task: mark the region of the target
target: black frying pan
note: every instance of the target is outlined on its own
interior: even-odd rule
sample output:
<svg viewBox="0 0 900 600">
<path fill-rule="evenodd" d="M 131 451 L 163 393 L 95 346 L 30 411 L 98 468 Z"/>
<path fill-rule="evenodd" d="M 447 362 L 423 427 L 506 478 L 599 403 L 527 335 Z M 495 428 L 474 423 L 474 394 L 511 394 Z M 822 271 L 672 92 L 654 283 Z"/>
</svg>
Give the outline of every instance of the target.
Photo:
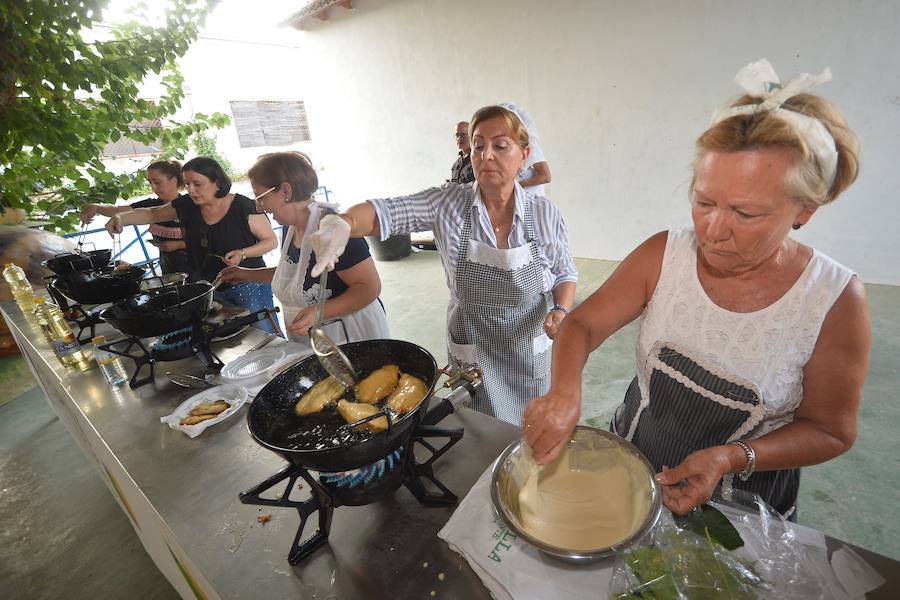
<svg viewBox="0 0 900 600">
<path fill-rule="evenodd" d="M 109 264 L 97 269 L 72 272 L 59 275 L 55 280 L 54 284 L 57 290 L 67 297 L 81 304 L 99 304 L 118 301 L 138 292 L 140 288 L 140 282 L 145 272 L 143 267 L 132 266 L 122 269 L 117 269 Z"/>
<path fill-rule="evenodd" d="M 62 254 L 46 260 L 41 265 L 58 275 L 62 275 L 82 271 L 96 269 L 110 264 L 112 249 L 102 249 L 79 253 Z"/>
<path fill-rule="evenodd" d="M 117 302 L 100 313 L 101 318 L 118 330 L 127 335 L 140 338 L 158 336 L 191 326 L 192 323 L 205 317 L 211 307 L 214 288 L 211 284 L 204 282 L 164 287 L 148 290 Z"/>
<path fill-rule="evenodd" d="M 348 343 L 340 346 L 361 378 L 386 364 L 397 364 L 402 373 L 408 373 L 423 380 L 429 389 L 425 399 L 413 410 L 392 422 L 388 430 L 378 433 L 358 432 L 348 427 L 334 406 L 321 413 L 298 418 L 293 408 L 304 393 L 327 374 L 315 355 L 308 357 L 271 380 L 257 395 L 248 412 L 248 425 L 251 436 L 260 444 L 302 467 L 316 471 L 333 472 L 355 469 L 378 461 L 409 441 L 413 430 L 427 410 L 431 394 L 438 377 L 437 366 L 433 356 L 424 348 L 405 341 L 381 339 Z"/>
</svg>

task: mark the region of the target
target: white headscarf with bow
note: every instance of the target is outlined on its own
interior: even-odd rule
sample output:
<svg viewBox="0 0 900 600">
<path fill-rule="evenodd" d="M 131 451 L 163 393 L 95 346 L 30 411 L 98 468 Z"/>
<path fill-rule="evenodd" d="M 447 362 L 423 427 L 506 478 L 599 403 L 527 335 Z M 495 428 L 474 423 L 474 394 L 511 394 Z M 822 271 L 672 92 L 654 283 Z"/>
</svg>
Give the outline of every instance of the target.
<svg viewBox="0 0 900 600">
<path fill-rule="evenodd" d="M 831 71 L 827 67 L 817 76 L 804 73 L 783 86 L 769 61 L 764 59 L 744 66 L 733 79 L 750 95 L 763 98 L 763 103 L 737 106 L 717 111 L 713 116 L 712 125 L 736 115 L 748 115 L 768 111 L 790 124 L 803 139 L 814 156 L 829 186 L 833 183 L 836 173 L 838 156 L 833 137 L 818 119 L 781 107 L 782 103 L 795 95 L 808 92 L 813 87 L 831 80 Z"/>
</svg>

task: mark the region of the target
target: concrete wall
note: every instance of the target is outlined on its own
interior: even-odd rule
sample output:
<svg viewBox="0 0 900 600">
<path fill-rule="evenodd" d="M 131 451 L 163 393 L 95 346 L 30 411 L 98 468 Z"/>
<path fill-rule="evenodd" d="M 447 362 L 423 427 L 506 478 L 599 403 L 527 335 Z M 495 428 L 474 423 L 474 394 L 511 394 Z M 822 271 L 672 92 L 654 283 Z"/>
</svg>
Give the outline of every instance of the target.
<svg viewBox="0 0 900 600">
<path fill-rule="evenodd" d="M 829 0 L 736 2 L 732 1 L 614 1 L 357 0 L 354 12 L 332 9 L 330 21 L 296 33 L 299 54 L 284 52 L 283 81 L 303 86 L 314 142 L 310 148 L 325 180 L 346 204 L 370 197 L 408 193 L 444 181 L 454 158 L 453 124 L 484 104 L 512 99 L 527 108 L 538 125 L 554 179 L 547 193 L 566 213 L 576 256 L 619 260 L 646 236 L 666 227 L 688 225 L 687 185 L 694 138 L 704 129 L 713 110 L 740 93 L 731 77 L 746 63 L 766 56 L 785 79 L 801 71 L 816 72 L 830 65 L 836 80 L 819 89 L 838 104 L 864 143 L 861 178 L 835 205 L 823 208 L 797 237 L 855 269 L 869 282 L 900 284 L 900 264 L 894 230 L 900 219 L 900 208 L 894 197 L 900 185 L 900 171 L 893 164 L 900 151 L 900 35 L 900 3 Z"/>
</svg>

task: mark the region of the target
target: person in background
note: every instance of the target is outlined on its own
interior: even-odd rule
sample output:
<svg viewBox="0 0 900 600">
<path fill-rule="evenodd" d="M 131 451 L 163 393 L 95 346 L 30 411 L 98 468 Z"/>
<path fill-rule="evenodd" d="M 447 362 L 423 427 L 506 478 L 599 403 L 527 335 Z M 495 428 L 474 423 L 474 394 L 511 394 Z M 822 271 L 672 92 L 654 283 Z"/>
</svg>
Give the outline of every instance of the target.
<svg viewBox="0 0 900 600">
<path fill-rule="evenodd" d="M 456 124 L 455 137 L 457 146 L 459 150 L 459 154 L 457 159 L 451 167 L 451 175 L 449 182 L 460 184 L 470 183 L 474 181 L 475 177 L 471 162 L 470 151 L 470 144 L 468 132 L 469 122 L 463 121 Z"/>
<path fill-rule="evenodd" d="M 317 260 L 309 244 L 309 235 L 317 229 L 321 218 L 334 212 L 334 206 L 311 200 L 318 186 L 318 180 L 310 159 L 300 152 L 278 152 L 262 155 L 248 172 L 259 210 L 271 214 L 278 223 L 286 227 L 280 260 L 277 267 L 254 268 L 242 266 L 228 266 L 219 274 L 223 282 L 241 284 L 249 282 L 271 283 L 275 295 L 282 304 L 289 339 L 309 346 L 309 331 L 314 322 L 320 280 L 309 273 Z M 381 281 L 365 240 L 357 238 L 350 241 L 326 284 L 326 299 L 323 310 L 323 320 L 340 319 L 342 327 L 328 325 L 323 328 L 337 343 L 370 339 L 388 339 L 390 335 L 383 306 L 378 298 L 381 288 Z"/>
<path fill-rule="evenodd" d="M 657 469 L 666 507 L 681 515 L 709 499 L 718 488 L 723 495 L 736 488 L 755 493 L 788 518 L 795 518 L 800 467 L 828 461 L 849 449 L 855 441 L 860 400 L 868 365 L 871 332 L 864 286 L 852 271 L 790 236 L 855 181 L 858 171 L 858 141 L 832 103 L 805 91 L 830 77 L 828 70 L 818 77 L 805 75 L 782 87 L 769 62 L 760 61 L 743 68 L 735 79 L 748 93 L 719 115 L 697 141 L 691 195 L 693 228 L 662 232 L 651 237 L 626 257 L 609 279 L 565 320 L 555 343 L 551 392 L 532 401 L 525 414 L 525 437 L 538 463 L 546 464 L 559 454 L 580 417 L 582 370 L 590 352 L 616 331 L 639 316 L 641 321 L 637 345 L 637 373 L 613 419 L 612 430 L 637 446 Z"/>
<path fill-rule="evenodd" d="M 184 185 L 181 163 L 174 160 L 162 160 L 151 163 L 146 170 L 146 178 L 157 197 L 142 200 L 123 206 L 93 203 L 83 207 L 81 213 L 81 223 L 87 225 L 97 214 L 108 217 L 137 208 L 147 208 L 166 205 L 178 198 L 186 195 L 178 192 Z M 159 248 L 159 264 L 162 274 L 181 272 L 189 273 L 191 268 L 180 224 L 176 219 L 150 225 L 149 231 L 153 237 L 151 242 Z"/>
<path fill-rule="evenodd" d="M 478 410 L 520 426 L 527 400 L 548 391 L 551 341 L 574 301 L 577 273 L 568 243 L 566 224 L 555 203 L 524 191 L 515 178 L 529 154 L 528 132 L 516 114 L 498 105 L 478 109 L 471 121 L 472 162 L 477 182 L 464 185 L 449 183 L 408 196 L 373 200 L 352 206 L 344 215 L 327 215 L 309 241 L 318 259 L 312 275 L 335 266 L 350 238 L 379 234 L 382 240 L 399 233 L 432 229 L 452 298 L 448 312 L 448 352 L 451 362 L 458 367 L 479 366 L 484 377 L 473 404 Z"/>
<path fill-rule="evenodd" d="M 215 281 L 223 267 L 240 265 L 255 268 L 264 267 L 263 255 L 277 247 L 277 239 L 267 217 L 259 212 L 254 201 L 240 194 L 231 193 L 231 180 L 216 161 L 207 157 L 197 157 L 187 162 L 183 169 L 189 197 L 181 197 L 166 205 L 152 208 L 141 208 L 113 215 L 105 227 L 112 234 L 119 234 L 126 225 L 157 223 L 178 219 L 182 227 L 192 269 L 189 280 Z M 213 295 L 217 301 L 244 307 L 252 312 L 267 308 L 274 308 L 271 284 L 249 281 L 239 285 L 221 284 Z M 280 333 L 276 316 L 271 321 L 267 320 L 259 321 L 256 326 L 271 333 Z"/>
<path fill-rule="evenodd" d="M 551 173 L 540 144 L 538 131 L 531 117 L 520 107 L 513 103 L 503 103 L 499 105 L 515 113 L 523 123 L 528 132 L 530 152 L 518 176 L 518 182 L 525 190 L 540 196 L 546 196 L 545 185 L 551 181 Z"/>
</svg>

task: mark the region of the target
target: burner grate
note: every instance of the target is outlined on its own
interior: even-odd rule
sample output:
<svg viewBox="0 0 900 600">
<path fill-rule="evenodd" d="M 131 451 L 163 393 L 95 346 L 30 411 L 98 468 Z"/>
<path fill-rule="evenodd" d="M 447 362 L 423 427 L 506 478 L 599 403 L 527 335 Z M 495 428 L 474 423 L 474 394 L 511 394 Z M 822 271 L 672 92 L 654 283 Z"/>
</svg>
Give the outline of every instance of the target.
<svg viewBox="0 0 900 600">
<path fill-rule="evenodd" d="M 277 309 L 263 309 L 254 313 L 227 321 L 215 326 L 200 320 L 189 327 L 177 330 L 161 336 L 148 348 L 141 339 L 132 337 L 122 338 L 99 346 L 115 354 L 131 359 L 136 366 L 129 384 L 132 389 L 153 381 L 157 362 L 180 360 L 196 355 L 210 371 L 217 372 L 223 368 L 224 364 L 212 350 L 210 344 L 226 329 L 249 324 L 271 317 L 272 312 L 277 312 Z"/>
<path fill-rule="evenodd" d="M 409 443 L 375 463 L 350 472 L 334 473 L 320 473 L 317 481 L 307 469 L 292 463 L 271 477 L 239 495 L 240 502 L 247 504 L 296 508 L 301 521 L 288 555 L 288 563 L 296 565 L 328 541 L 334 508 L 341 506 L 357 506 L 373 503 L 404 485 L 421 504 L 428 506 L 447 506 L 456 504 L 459 498 L 436 478 L 433 472 L 433 463 L 463 437 L 463 428 L 441 428 L 430 425 L 419 425 L 413 432 Z M 289 499 L 299 477 L 309 485 L 310 497 L 302 502 Z M 302 539 L 308 520 L 318 512 L 318 527 L 310 537 Z M 420 463 L 416 457 L 415 448 L 417 443 L 430 452 L 429 458 Z M 286 480 L 287 484 L 275 498 L 262 496 Z M 443 445 L 438 446 L 428 441 L 435 438 L 447 438 Z M 426 487 L 426 481 L 437 490 L 430 492 Z"/>
</svg>

